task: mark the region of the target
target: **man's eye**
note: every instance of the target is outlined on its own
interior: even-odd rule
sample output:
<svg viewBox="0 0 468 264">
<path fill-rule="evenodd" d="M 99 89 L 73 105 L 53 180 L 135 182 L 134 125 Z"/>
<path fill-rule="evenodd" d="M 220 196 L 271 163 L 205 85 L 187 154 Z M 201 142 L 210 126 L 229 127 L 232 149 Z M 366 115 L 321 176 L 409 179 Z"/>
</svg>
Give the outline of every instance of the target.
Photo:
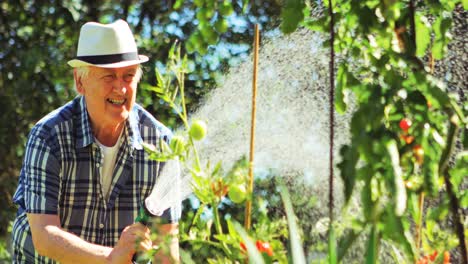
<svg viewBox="0 0 468 264">
<path fill-rule="evenodd" d="M 101 78 L 105 81 L 108 82 L 109 82 L 114 80 L 114 76 L 112 75 L 107 75 Z"/>
<path fill-rule="evenodd" d="M 124 76 L 124 80 L 127 82 L 131 82 L 133 79 L 135 75 L 133 74 L 128 74 Z"/>
</svg>

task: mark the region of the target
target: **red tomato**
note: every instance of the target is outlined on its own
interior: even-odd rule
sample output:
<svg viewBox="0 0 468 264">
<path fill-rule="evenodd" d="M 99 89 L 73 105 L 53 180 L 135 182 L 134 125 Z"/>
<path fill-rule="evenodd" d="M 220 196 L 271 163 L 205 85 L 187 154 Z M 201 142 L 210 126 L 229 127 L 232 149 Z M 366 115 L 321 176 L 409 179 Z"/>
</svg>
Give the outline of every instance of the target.
<svg viewBox="0 0 468 264">
<path fill-rule="evenodd" d="M 444 254 L 443 264 L 450 264 L 450 253 L 447 251 L 445 251 Z"/>
<path fill-rule="evenodd" d="M 273 250 L 268 242 L 264 242 L 260 240 L 256 241 L 256 246 L 258 250 L 262 253 L 265 253 L 270 256 L 273 256 Z"/>
<path fill-rule="evenodd" d="M 435 260 L 438 254 L 437 250 L 435 250 L 429 257 L 430 260 L 433 261 Z"/>
<path fill-rule="evenodd" d="M 244 242 L 240 242 L 240 247 L 243 251 L 247 251 L 247 248 Z"/>
<path fill-rule="evenodd" d="M 410 128 L 412 124 L 411 120 L 407 118 L 403 118 L 400 122 L 399 124 L 400 128 L 404 131 L 406 131 Z"/>
<path fill-rule="evenodd" d="M 410 135 L 400 135 L 401 139 L 404 140 L 406 144 L 410 144 L 414 141 L 414 137 Z"/>
</svg>

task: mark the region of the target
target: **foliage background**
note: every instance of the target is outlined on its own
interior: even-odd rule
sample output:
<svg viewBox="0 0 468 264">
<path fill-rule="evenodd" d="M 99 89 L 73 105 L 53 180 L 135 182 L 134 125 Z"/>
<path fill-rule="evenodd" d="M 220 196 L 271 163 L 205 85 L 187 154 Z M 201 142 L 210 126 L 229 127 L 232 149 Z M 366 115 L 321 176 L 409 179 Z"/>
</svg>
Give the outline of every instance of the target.
<svg viewBox="0 0 468 264">
<path fill-rule="evenodd" d="M 151 60 L 145 66 L 144 82 L 154 84 L 153 67 L 162 68 L 169 49 L 175 39 L 185 44 L 195 32 L 202 32 L 195 8 L 200 1 L 182 1 L 181 7 L 175 11 L 173 7 L 176 1 L 127 0 L 118 2 L 105 0 L 29 1 L 25 0 L 15 1 L 11 0 L 0 3 L 0 104 L 2 109 L 0 117 L 0 207 L 0 262 L 7 254 L 4 249 L 7 244 L 8 223 L 14 217 L 15 209 L 12 198 L 16 185 L 27 135 L 32 125 L 47 113 L 73 98 L 76 94 L 73 88 L 71 68 L 65 63 L 75 55 L 79 29 L 83 23 L 92 20 L 106 23 L 119 18 L 126 19 L 131 25 L 137 37 L 140 53 L 148 55 Z M 216 38 L 217 46 L 210 46 L 199 41 L 207 50 L 205 54 L 194 53 L 188 54 L 194 70 L 186 80 L 189 111 L 195 109 L 203 95 L 216 86 L 216 82 L 222 72 L 246 58 L 251 46 L 253 23 L 261 23 L 263 30 L 276 28 L 279 24 L 282 1 L 246 1 L 237 0 L 232 5 L 234 12 L 228 18 L 229 29 Z M 466 73 L 468 66 L 466 51 L 467 12 L 457 6 L 454 19 L 454 40 L 449 46 L 449 52 L 443 60 L 436 62 L 435 75 L 447 83 L 449 90 L 458 92 L 461 102 L 466 101 L 466 88 L 468 84 Z M 177 123 L 169 109 L 150 92 L 140 89 L 137 97 L 144 106 L 160 120 L 171 127 L 176 127 Z M 224 1 L 206 1 L 216 3 Z"/>
<path fill-rule="evenodd" d="M 8 234 L 9 223 L 14 217 L 16 209 L 12 202 L 12 197 L 16 186 L 27 136 L 31 127 L 43 116 L 76 96 L 73 86 L 71 69 L 66 62 L 75 56 L 79 30 L 85 22 L 92 21 L 107 23 L 120 18 L 127 20 L 131 26 L 136 37 L 140 53 L 150 56 L 150 61 L 144 65 L 144 76 L 142 82 L 155 84 L 154 68 L 163 68 L 169 48 L 175 40 L 185 44 L 193 32 L 202 32 L 196 10 L 200 13 L 201 8 L 195 9 L 201 1 L 179 1 L 181 5 L 176 11 L 174 7 L 175 1 L 125 0 L 126 1 L 89 0 L 45 1 L 13 0 L 0 2 L 0 102 L 1 106 L 0 125 L 0 209 L 0 262 L 8 254 L 5 250 L 9 239 Z M 230 28 L 224 33 L 217 32 L 215 38 L 218 46 L 209 46 L 205 43 L 200 43 L 206 50 L 205 54 L 195 53 L 188 54 L 193 70 L 186 80 L 188 103 L 189 109 L 194 109 L 203 95 L 215 86 L 216 80 L 224 70 L 246 58 L 252 42 L 253 23 L 259 23 L 265 28 L 277 27 L 276 19 L 280 11 L 279 1 L 253 1 L 246 7 L 242 1 L 234 1 L 231 7 L 233 12 L 224 18 Z M 176 120 L 168 107 L 163 105 L 152 92 L 140 89 L 136 99 L 161 121 L 171 127 L 177 127 Z M 214 15 L 213 20 L 219 20 L 223 17 L 219 13 Z M 221 6 L 225 1 L 217 1 L 217 5 Z M 204 41 L 196 38 L 195 43 Z"/>
</svg>

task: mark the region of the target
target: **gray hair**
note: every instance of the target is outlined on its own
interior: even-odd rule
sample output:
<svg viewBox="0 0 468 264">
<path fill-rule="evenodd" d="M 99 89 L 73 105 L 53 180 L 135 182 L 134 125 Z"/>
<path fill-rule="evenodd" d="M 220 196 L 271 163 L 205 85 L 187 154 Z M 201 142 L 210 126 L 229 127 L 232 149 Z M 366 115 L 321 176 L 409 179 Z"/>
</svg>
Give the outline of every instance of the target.
<svg viewBox="0 0 468 264">
<path fill-rule="evenodd" d="M 90 66 L 81 66 L 83 67 L 79 67 L 75 68 L 76 72 L 77 78 L 86 78 L 89 74 L 90 70 Z M 141 65 L 138 65 L 137 71 L 135 75 L 137 82 L 139 82 L 140 81 L 143 74 L 143 71 Z M 76 84 L 75 85 L 76 87 Z"/>
</svg>

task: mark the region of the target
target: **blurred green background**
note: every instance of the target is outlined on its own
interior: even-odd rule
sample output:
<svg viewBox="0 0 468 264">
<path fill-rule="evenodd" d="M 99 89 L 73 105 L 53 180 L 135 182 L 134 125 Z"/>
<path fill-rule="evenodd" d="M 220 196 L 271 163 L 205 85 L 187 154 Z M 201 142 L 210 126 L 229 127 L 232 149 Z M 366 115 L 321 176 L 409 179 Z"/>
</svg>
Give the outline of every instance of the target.
<svg viewBox="0 0 468 264">
<path fill-rule="evenodd" d="M 140 53 L 150 56 L 150 61 L 144 64 L 144 76 L 142 82 L 151 84 L 155 82 L 154 68 L 163 69 L 169 48 L 176 41 L 182 44 L 182 52 L 188 54 L 192 71 L 186 78 L 188 105 L 190 110 L 195 109 L 203 95 L 216 86 L 216 82 L 222 72 L 246 59 L 251 47 L 254 23 L 260 24 L 263 29 L 277 28 L 279 14 L 281 10 L 279 1 L 176 1 L 125 0 L 121 1 L 88 0 L 45 1 L 3 1 L 0 5 L 0 101 L 1 108 L 0 123 L 0 209 L 0 262 L 8 260 L 9 229 L 17 208 L 12 204 L 12 197 L 16 187 L 27 136 L 32 126 L 43 116 L 76 96 L 73 86 L 72 70 L 66 63 L 75 56 L 80 27 L 89 20 L 107 23 L 120 19 L 128 21 L 136 37 Z M 140 88 L 136 99 L 159 120 L 173 128 L 178 125 L 174 114 L 170 112 L 169 108 L 157 99 L 154 93 Z"/>
</svg>

